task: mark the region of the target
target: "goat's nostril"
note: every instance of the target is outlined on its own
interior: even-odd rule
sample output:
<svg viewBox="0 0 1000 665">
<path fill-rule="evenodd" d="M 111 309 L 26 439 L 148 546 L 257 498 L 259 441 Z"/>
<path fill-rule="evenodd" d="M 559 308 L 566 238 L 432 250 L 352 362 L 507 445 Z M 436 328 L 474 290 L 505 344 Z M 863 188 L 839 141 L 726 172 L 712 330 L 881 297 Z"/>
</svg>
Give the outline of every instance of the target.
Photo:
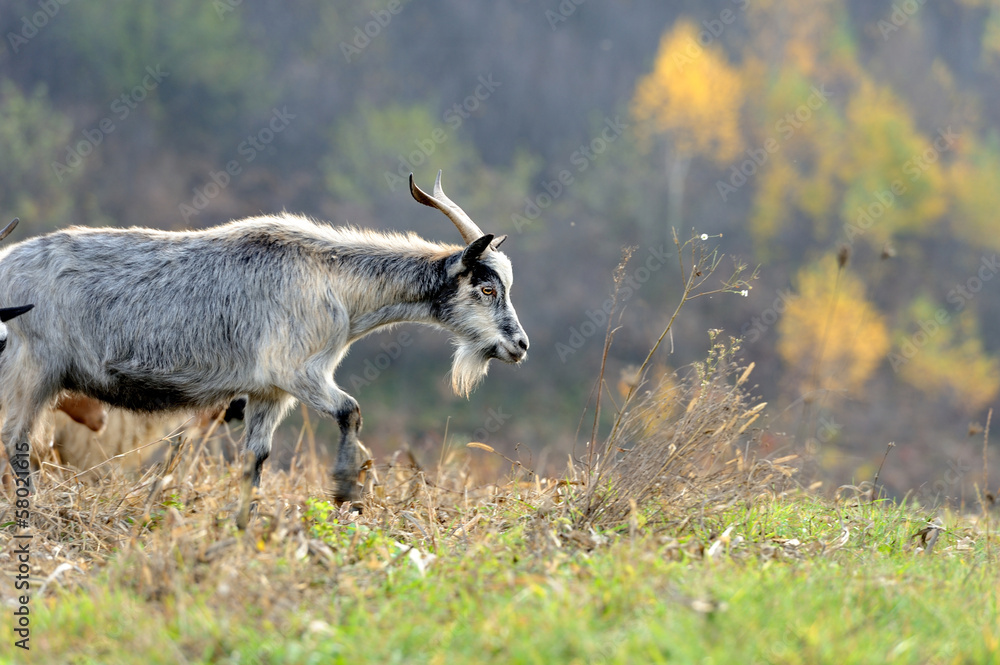
<svg viewBox="0 0 1000 665">
<path fill-rule="evenodd" d="M 528 350 L 528 343 L 527 339 L 523 338 L 522 338 L 517 341 L 518 346 L 523 350 L 526 351 Z"/>
</svg>

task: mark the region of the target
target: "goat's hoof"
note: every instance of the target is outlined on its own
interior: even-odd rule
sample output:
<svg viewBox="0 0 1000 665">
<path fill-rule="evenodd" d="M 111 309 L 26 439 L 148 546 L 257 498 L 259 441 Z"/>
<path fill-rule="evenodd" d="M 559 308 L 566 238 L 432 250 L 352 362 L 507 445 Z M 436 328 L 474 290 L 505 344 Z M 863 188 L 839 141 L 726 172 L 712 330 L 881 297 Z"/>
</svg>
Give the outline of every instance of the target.
<svg viewBox="0 0 1000 665">
<path fill-rule="evenodd" d="M 328 493 L 331 501 L 336 504 L 351 503 L 360 500 L 356 493 L 349 493 L 335 490 Z"/>
<path fill-rule="evenodd" d="M 329 496 L 332 503 L 342 508 L 346 504 L 349 508 L 350 512 L 360 514 L 362 509 L 360 498 L 357 492 L 342 492 L 339 487 L 330 493 L 329 491 Z"/>
<path fill-rule="evenodd" d="M 238 529 L 242 531 L 245 530 L 250 520 L 256 517 L 258 512 L 258 504 L 255 500 L 245 506 L 241 506 L 239 511 L 236 516 L 236 525 Z"/>
<path fill-rule="evenodd" d="M 333 490 L 329 493 L 333 502 L 338 503 L 352 502 L 359 499 L 358 484 L 355 475 L 348 478 L 339 478 L 335 476 Z"/>
</svg>

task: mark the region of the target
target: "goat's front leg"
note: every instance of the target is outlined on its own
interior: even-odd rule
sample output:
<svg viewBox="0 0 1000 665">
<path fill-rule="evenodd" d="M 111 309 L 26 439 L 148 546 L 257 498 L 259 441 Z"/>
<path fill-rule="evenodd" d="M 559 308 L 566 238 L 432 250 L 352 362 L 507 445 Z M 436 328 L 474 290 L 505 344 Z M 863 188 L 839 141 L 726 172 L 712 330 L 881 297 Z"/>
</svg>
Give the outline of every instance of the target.
<svg viewBox="0 0 1000 665">
<path fill-rule="evenodd" d="M 306 375 L 299 377 L 297 397 L 302 401 L 319 412 L 336 420 L 340 431 L 339 447 L 333 472 L 334 488 L 333 496 L 336 501 L 341 502 L 353 501 L 358 498 L 359 452 L 358 438 L 362 425 L 361 411 L 358 402 L 351 396 L 335 385 L 332 380 L 310 381 Z"/>
<path fill-rule="evenodd" d="M 24 425 L 15 424 L 4 427 L 2 439 L 5 443 L 7 459 L 0 458 L 0 476 L 3 475 L 4 467 L 9 459 L 15 489 L 22 486 L 30 493 L 35 492 L 35 480 L 40 470 L 32 453 L 31 438 L 32 423 L 28 423 Z"/>
<path fill-rule="evenodd" d="M 359 405 L 354 398 L 342 392 L 345 399 L 344 404 L 335 416 L 339 426 L 341 435 L 333 476 L 334 482 L 334 499 L 339 502 L 354 501 L 358 496 L 358 485 L 359 465 L 358 461 L 359 447 L 359 441 L 358 437 L 362 424 L 362 419 Z"/>
<path fill-rule="evenodd" d="M 36 378 L 23 372 L 12 379 L 5 377 L 8 385 L 0 385 L 0 403 L 5 405 L 0 433 L 0 438 L 4 443 L 8 459 L 10 463 L 16 487 L 24 487 L 30 492 L 34 492 L 35 480 L 39 474 L 40 469 L 32 456 L 31 443 L 38 418 L 51 396 L 31 389 L 31 383 Z"/>
</svg>

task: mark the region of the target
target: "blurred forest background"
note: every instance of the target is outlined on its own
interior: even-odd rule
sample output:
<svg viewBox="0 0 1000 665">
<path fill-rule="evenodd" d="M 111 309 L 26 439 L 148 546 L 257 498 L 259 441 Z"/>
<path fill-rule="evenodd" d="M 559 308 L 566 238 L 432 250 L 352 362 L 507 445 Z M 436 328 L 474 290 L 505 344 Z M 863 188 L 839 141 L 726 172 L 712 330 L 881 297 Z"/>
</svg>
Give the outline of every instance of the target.
<svg viewBox="0 0 1000 665">
<path fill-rule="evenodd" d="M 625 245 L 636 246 L 624 316 L 608 361 L 611 395 L 643 358 L 676 304 L 681 285 L 673 254 L 670 232 L 709 234 L 722 252 L 761 267 L 752 291 L 695 300 L 682 316 L 659 367 L 679 368 L 706 355 L 710 328 L 744 338 L 743 353 L 771 413 L 765 449 L 802 455 L 811 469 L 836 484 L 870 479 L 889 441 L 897 444 L 882 475 L 890 490 L 957 496 L 981 477 L 981 435 L 971 439 L 1000 391 L 1000 232 L 1000 3 L 996 0 L 687 0 L 307 1 L 175 0 L 164 2 L 9 0 L 0 7 L 0 212 L 23 219 L 15 240 L 71 224 L 200 228 L 243 216 L 287 210 L 338 223 L 414 231 L 430 239 L 456 243 L 459 234 L 441 214 L 412 202 L 404 182 L 411 169 L 425 189 L 442 168 L 446 191 L 488 232 L 511 235 L 504 247 L 516 267 L 513 299 L 532 344 L 529 360 L 517 369 L 495 363 L 490 377 L 468 401 L 451 396 L 446 376 L 451 349 L 442 333 L 407 326 L 356 345 L 336 378 L 363 405 L 365 442 L 382 456 L 408 444 L 431 462 L 446 431 L 454 443 L 479 440 L 537 466 L 564 466 L 566 453 L 583 454 L 588 427 L 577 429 L 599 370 L 612 272 Z"/>
</svg>

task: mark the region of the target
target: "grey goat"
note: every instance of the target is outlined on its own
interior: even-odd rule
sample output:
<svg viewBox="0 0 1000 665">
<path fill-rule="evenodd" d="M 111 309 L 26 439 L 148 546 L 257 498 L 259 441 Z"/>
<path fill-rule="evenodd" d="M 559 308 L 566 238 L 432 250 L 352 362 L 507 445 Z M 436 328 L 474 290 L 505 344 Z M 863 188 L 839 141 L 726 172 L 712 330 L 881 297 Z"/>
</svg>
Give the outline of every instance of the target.
<svg viewBox="0 0 1000 665">
<path fill-rule="evenodd" d="M 334 498 L 343 502 L 357 498 L 358 436 L 362 422 L 358 402 L 336 385 L 332 374 L 353 342 L 373 331 L 402 322 L 420 322 L 444 328 L 456 336 L 451 381 L 456 393 L 466 395 L 485 375 L 491 358 L 517 364 L 526 357 L 529 342 L 511 303 L 512 269 L 509 259 L 496 249 L 503 239 L 485 233 L 442 191 L 439 171 L 432 196 L 410 182 L 411 193 L 418 202 L 440 210 L 458 227 L 466 246 L 433 243 L 413 235 L 334 227 L 289 214 L 250 218 L 199 231 L 171 232 L 139 228 L 117 229 L 75 227 L 24 241 L 0 252 L 0 302 L 36 302 L 34 314 L 11 323 L 7 350 L 0 358 L 0 402 L 5 414 L 0 435 L 12 460 L 16 444 L 28 440 L 39 414 L 63 390 L 72 390 L 116 406 L 143 412 L 215 407 L 247 395 L 244 480 L 239 522 L 245 524 L 252 486 L 257 486 L 276 426 L 297 400 L 336 420 L 341 432 L 334 472 Z"/>
</svg>

